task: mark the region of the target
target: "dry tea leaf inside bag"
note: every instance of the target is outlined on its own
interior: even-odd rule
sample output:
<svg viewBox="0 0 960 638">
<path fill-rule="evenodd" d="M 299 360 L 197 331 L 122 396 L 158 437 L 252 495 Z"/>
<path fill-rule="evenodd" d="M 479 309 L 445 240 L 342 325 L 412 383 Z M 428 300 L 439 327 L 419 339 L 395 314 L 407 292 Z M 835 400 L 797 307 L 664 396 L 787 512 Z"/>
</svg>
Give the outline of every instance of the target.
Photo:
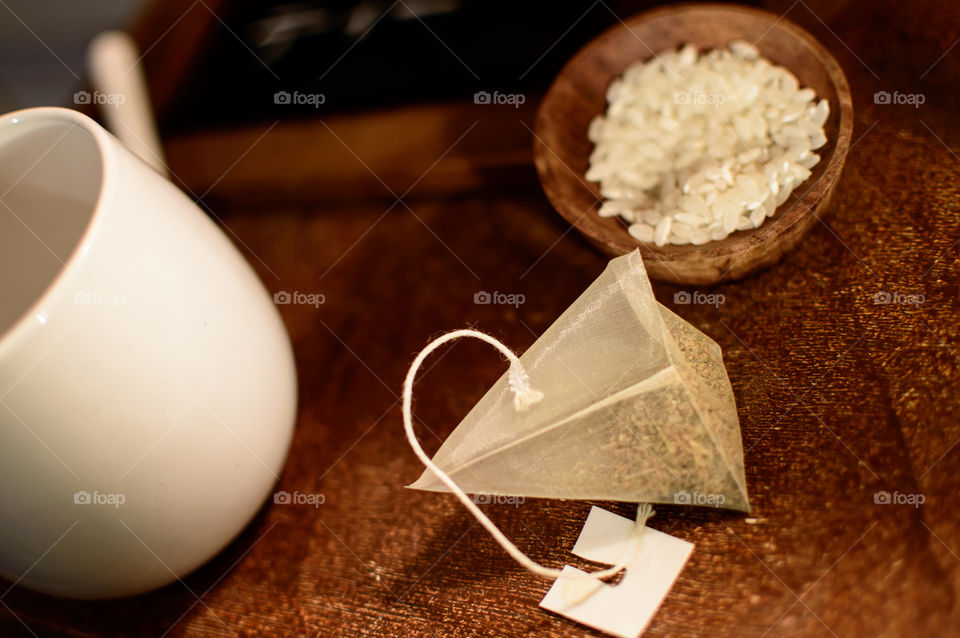
<svg viewBox="0 0 960 638">
<path fill-rule="evenodd" d="M 612 260 L 602 274 L 519 359 L 531 387 L 542 393 L 543 399 L 517 410 L 514 369 L 503 375 L 467 415 L 434 456 L 433 462 L 467 492 L 517 496 L 719 506 L 749 512 L 739 426 L 733 394 L 717 344 L 656 301 L 638 251 Z M 429 468 L 410 488 L 448 492 L 448 487 Z"/>
</svg>

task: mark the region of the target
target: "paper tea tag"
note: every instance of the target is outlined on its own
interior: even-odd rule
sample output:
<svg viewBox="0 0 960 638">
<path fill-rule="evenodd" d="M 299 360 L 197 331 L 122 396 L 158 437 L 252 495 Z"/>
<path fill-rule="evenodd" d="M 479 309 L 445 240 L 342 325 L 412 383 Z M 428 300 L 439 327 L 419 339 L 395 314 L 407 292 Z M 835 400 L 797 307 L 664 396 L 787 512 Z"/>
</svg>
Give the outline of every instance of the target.
<svg viewBox="0 0 960 638">
<path fill-rule="evenodd" d="M 610 585 L 591 578 L 558 578 L 541 602 L 541 607 L 603 632 L 623 638 L 636 638 L 643 632 L 673 585 L 694 547 L 691 543 L 649 528 L 644 529 L 639 538 L 634 532 L 635 522 L 600 508 L 593 506 L 572 553 L 585 559 L 614 565 L 635 547 L 633 557 L 626 564 L 626 570 L 618 584 Z M 564 574 L 581 571 L 568 565 L 564 567 Z"/>
</svg>

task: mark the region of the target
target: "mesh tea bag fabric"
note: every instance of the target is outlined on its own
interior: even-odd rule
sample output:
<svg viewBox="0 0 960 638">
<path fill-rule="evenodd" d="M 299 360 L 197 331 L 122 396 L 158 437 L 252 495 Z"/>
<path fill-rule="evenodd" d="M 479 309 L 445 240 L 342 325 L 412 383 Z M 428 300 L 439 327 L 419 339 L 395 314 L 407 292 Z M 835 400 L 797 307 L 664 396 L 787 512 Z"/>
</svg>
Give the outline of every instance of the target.
<svg viewBox="0 0 960 638">
<path fill-rule="evenodd" d="M 506 373 L 495 383 L 446 440 L 432 460 L 467 492 L 516 496 L 717 506 L 749 512 L 740 431 L 734 398 L 718 345 L 656 301 L 638 251 L 611 260 L 603 273 L 520 358 L 531 386 L 544 394 L 542 400 L 524 410 L 517 410 Z M 449 491 L 429 468 L 410 488 L 434 491 Z"/>
</svg>

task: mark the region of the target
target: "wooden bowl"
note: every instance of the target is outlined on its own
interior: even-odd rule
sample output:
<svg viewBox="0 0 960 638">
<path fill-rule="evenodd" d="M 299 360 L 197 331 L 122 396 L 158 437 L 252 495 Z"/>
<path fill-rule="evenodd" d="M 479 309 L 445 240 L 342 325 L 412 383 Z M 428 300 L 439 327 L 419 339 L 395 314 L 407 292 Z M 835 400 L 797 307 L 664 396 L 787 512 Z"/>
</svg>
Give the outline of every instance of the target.
<svg viewBox="0 0 960 638">
<path fill-rule="evenodd" d="M 534 159 L 540 181 L 549 200 L 562 216 L 604 252 L 614 257 L 639 248 L 651 278 L 685 284 L 708 284 L 740 278 L 775 262 L 796 245 L 826 207 L 837 184 L 851 140 L 853 121 L 852 101 L 847 80 L 833 56 L 806 31 L 774 13 L 735 5 L 685 4 L 647 11 L 611 28 L 587 44 L 564 66 L 541 103 L 535 122 Z M 723 47 L 736 38 L 755 43 L 763 56 L 795 73 L 801 85 L 811 87 L 830 104 L 830 115 L 824 127 L 829 142 L 817 151 L 821 158 L 809 179 L 797 186 L 790 198 L 757 229 L 734 232 L 725 239 L 700 245 L 659 246 L 634 239 L 620 218 L 602 218 L 597 214 L 601 200 L 599 185 L 584 179 L 593 145 L 586 136 L 589 122 L 606 109 L 606 88 L 631 62 L 651 58 L 654 53 L 692 43 L 702 50 Z"/>
</svg>

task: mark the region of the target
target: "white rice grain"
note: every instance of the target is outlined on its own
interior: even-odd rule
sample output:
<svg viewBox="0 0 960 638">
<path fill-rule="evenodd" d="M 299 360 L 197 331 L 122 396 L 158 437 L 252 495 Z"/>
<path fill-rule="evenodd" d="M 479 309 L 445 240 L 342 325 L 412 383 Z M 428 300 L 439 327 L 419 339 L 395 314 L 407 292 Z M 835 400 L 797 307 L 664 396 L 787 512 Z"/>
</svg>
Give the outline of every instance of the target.
<svg viewBox="0 0 960 638">
<path fill-rule="evenodd" d="M 717 241 L 738 230 L 759 227 L 809 175 L 821 158 L 813 151 L 828 143 L 823 127 L 829 117 L 829 103 L 801 84 L 791 72 L 764 59 L 754 45 L 737 39 L 726 48 L 700 53 L 690 44 L 677 51 L 665 51 L 648 61 L 631 64 L 607 89 L 608 111 L 592 120 L 586 133 L 593 145 L 586 178 L 600 183 L 600 193 L 605 200 L 598 213 L 605 217 L 619 216 L 630 223 L 629 231 L 636 239 L 660 245 Z"/>
</svg>

